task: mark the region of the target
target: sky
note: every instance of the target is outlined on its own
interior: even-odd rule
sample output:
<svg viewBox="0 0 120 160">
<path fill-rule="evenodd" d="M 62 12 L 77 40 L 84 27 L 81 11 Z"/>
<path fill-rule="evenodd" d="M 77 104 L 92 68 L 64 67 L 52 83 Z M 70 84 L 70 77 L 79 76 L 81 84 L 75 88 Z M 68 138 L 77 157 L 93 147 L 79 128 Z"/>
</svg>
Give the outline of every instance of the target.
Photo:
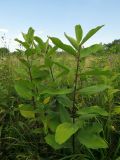
<svg viewBox="0 0 120 160">
<path fill-rule="evenodd" d="M 22 39 L 21 32 L 27 32 L 29 27 L 34 27 L 36 35 L 40 36 L 45 40 L 47 39 L 47 35 L 50 36 L 54 36 L 60 38 L 63 42 L 68 43 L 64 36 L 64 31 L 69 35 L 74 36 L 74 26 L 79 23 L 82 27 L 85 35 L 89 30 L 103 24 L 106 25 L 92 38 L 86 44 L 86 46 L 96 43 L 108 43 L 116 39 L 120 39 L 120 0 L 0 0 L 0 47 L 1 46 L 5 45 L 4 40 L 1 38 L 4 34 L 6 41 L 6 45 L 10 50 L 14 50 L 19 47 L 14 40 L 16 38 Z"/>
</svg>

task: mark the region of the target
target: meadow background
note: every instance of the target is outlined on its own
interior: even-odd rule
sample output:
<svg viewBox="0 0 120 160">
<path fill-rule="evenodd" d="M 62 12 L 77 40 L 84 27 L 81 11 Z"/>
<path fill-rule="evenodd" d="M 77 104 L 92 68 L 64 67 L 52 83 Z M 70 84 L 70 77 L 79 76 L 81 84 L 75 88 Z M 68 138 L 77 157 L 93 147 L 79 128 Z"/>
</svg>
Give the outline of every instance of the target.
<svg viewBox="0 0 120 160">
<path fill-rule="evenodd" d="M 57 1 L 53 0 L 37 1 L 30 0 L 22 1 L 9 0 L 0 2 L 1 6 L 0 15 L 1 13 L 0 34 L 0 159 L 3 160 L 120 160 L 120 33 L 119 10 L 120 4 L 119 0 L 93 0 Z"/>
</svg>

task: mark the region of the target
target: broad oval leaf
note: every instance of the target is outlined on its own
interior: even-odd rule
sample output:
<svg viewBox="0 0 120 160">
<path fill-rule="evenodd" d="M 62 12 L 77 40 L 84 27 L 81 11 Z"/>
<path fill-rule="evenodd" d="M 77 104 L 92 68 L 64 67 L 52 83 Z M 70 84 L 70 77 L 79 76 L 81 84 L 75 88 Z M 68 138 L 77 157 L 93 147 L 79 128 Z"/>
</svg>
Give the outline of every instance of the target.
<svg viewBox="0 0 120 160">
<path fill-rule="evenodd" d="M 41 38 L 36 36 L 35 35 L 34 39 L 39 45 L 42 51 L 46 50 L 45 49 L 45 44 Z"/>
<path fill-rule="evenodd" d="M 79 120 L 90 120 L 91 119 L 96 118 L 96 114 L 80 114 L 79 118 L 81 119 Z M 78 114 L 79 114 L 79 113 L 78 112 Z"/>
<path fill-rule="evenodd" d="M 69 36 L 65 33 L 64 34 L 65 36 L 74 48 L 78 50 L 79 48 L 79 46 L 76 40 L 73 38 Z"/>
<path fill-rule="evenodd" d="M 81 39 L 82 39 L 83 33 L 81 25 L 76 25 L 75 27 L 75 31 L 77 42 L 80 43 Z"/>
<path fill-rule="evenodd" d="M 40 92 L 42 93 L 39 94 L 43 94 L 56 95 L 62 95 L 72 93 L 74 91 L 71 89 L 46 89 Z"/>
<path fill-rule="evenodd" d="M 70 54 L 75 56 L 76 55 L 76 51 L 69 45 L 64 44 L 60 39 L 53 37 L 49 37 L 53 43 L 54 44 L 58 47 Z"/>
<path fill-rule="evenodd" d="M 69 68 L 61 63 L 53 61 L 53 63 L 62 69 L 63 69 L 67 72 L 71 71 L 69 69 Z"/>
<path fill-rule="evenodd" d="M 25 55 L 30 56 L 36 53 L 35 51 L 36 50 L 32 48 L 28 48 L 25 52 Z"/>
<path fill-rule="evenodd" d="M 29 48 L 29 44 L 26 42 L 24 42 L 16 38 L 15 41 L 16 41 L 21 44 L 24 48 L 28 49 Z"/>
<path fill-rule="evenodd" d="M 33 28 L 31 26 L 28 30 L 28 33 L 26 35 L 26 39 L 25 39 L 28 43 L 29 44 L 31 45 L 33 41 L 34 33 L 35 32 Z"/>
<path fill-rule="evenodd" d="M 62 148 L 62 145 L 60 145 L 57 143 L 56 143 L 55 139 L 55 135 L 49 134 L 45 137 L 45 139 L 46 143 L 56 150 Z"/>
<path fill-rule="evenodd" d="M 100 44 L 95 44 L 91 46 L 86 48 L 83 48 L 80 53 L 80 57 L 83 58 L 89 56 L 91 54 L 93 54 L 102 49 L 102 45 Z"/>
<path fill-rule="evenodd" d="M 109 88 L 109 86 L 107 85 L 102 84 L 98 84 L 98 85 L 91 86 L 83 88 L 79 90 L 82 95 L 90 95 L 98 93 L 103 91 Z"/>
<path fill-rule="evenodd" d="M 81 132 L 79 136 L 79 140 L 81 144 L 85 145 L 87 148 L 96 149 L 103 148 L 107 148 L 108 146 L 105 140 L 100 137 L 99 135 L 95 134 L 89 134 L 89 132 L 85 133 L 87 132 Z"/>
<path fill-rule="evenodd" d="M 65 95 L 60 95 L 56 97 L 59 104 L 68 108 L 71 108 L 72 106 L 72 102 L 69 97 L 68 97 Z"/>
<path fill-rule="evenodd" d="M 96 123 L 97 124 L 93 124 L 93 126 L 86 127 L 82 129 L 79 131 L 78 140 L 79 140 L 81 144 L 85 145 L 87 148 L 96 149 L 103 148 L 107 148 L 108 146 L 105 140 L 101 137 L 100 137 L 99 133 L 103 130 L 101 125 Z"/>
<path fill-rule="evenodd" d="M 26 104 L 20 104 L 19 107 L 20 112 L 23 117 L 28 118 L 35 118 L 35 114 L 33 106 Z"/>
<path fill-rule="evenodd" d="M 33 96 L 32 89 L 32 85 L 30 81 L 24 80 L 18 80 L 20 81 L 16 81 L 15 84 L 15 90 L 17 91 L 18 95 L 22 97 L 23 98 L 30 100 L 31 100 L 32 96 Z"/>
<path fill-rule="evenodd" d="M 68 111 L 64 106 L 60 105 L 59 104 L 59 109 L 60 119 L 62 123 L 65 122 L 71 122 L 71 118 L 69 112 Z"/>
<path fill-rule="evenodd" d="M 98 106 L 93 106 L 89 107 L 81 108 L 77 113 L 81 115 L 92 114 L 104 116 L 108 116 L 108 113 L 105 109 Z"/>
<path fill-rule="evenodd" d="M 58 144 L 62 144 L 68 140 L 72 135 L 76 133 L 79 128 L 76 124 L 73 124 L 71 123 L 66 122 L 61 124 L 57 127 L 55 135 L 55 140 Z"/>
<path fill-rule="evenodd" d="M 85 43 L 88 39 L 92 37 L 97 31 L 101 29 L 104 25 L 100 26 L 99 26 L 93 29 L 91 29 L 83 39 L 81 43 L 81 45 Z"/>
<path fill-rule="evenodd" d="M 32 66 L 31 71 L 32 77 L 33 79 L 44 80 L 49 76 L 49 71 L 45 69 L 42 70 L 40 69 L 36 66 Z"/>
<path fill-rule="evenodd" d="M 51 48 L 50 48 L 47 53 L 47 56 L 50 56 L 54 54 L 58 48 L 59 47 L 55 46 Z"/>
<path fill-rule="evenodd" d="M 60 123 L 57 119 L 57 122 L 55 118 L 51 120 L 50 120 L 48 125 L 50 130 L 53 132 L 55 132 L 57 127 Z"/>
</svg>

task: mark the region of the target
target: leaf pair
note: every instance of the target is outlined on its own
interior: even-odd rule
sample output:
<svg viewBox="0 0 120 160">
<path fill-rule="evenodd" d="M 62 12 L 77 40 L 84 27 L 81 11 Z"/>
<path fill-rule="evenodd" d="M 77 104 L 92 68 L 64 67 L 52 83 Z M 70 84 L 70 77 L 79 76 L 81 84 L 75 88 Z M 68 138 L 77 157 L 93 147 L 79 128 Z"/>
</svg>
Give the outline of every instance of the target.
<svg viewBox="0 0 120 160">
<path fill-rule="evenodd" d="M 58 47 L 70 54 L 76 56 L 77 54 L 77 52 L 79 52 L 81 48 L 82 45 L 89 39 L 99 30 L 104 26 L 102 25 L 103 26 L 99 26 L 93 29 L 91 29 L 83 39 L 82 41 L 83 33 L 82 29 L 80 25 L 76 25 L 75 27 L 75 31 L 76 39 L 72 38 L 74 37 L 68 36 L 65 32 L 64 34 L 65 36 L 73 47 L 72 47 L 69 45 L 64 44 L 60 39 L 53 37 L 49 37 L 53 43 L 54 44 Z M 101 49 L 101 46 L 99 45 L 94 45 L 87 49 L 84 49 L 82 52 L 82 57 L 85 57 L 92 53 L 93 53 Z"/>
<path fill-rule="evenodd" d="M 93 106 L 89 107 L 81 108 L 77 113 L 80 115 L 85 115 L 92 114 L 98 116 L 96 115 L 104 116 L 108 116 L 108 112 L 107 111 L 106 112 L 104 108 L 97 106 Z"/>
<path fill-rule="evenodd" d="M 100 124 L 96 123 L 97 124 L 93 124 L 93 126 L 89 126 L 84 128 L 79 131 L 78 138 L 81 144 L 85 145 L 87 148 L 96 149 L 103 148 L 107 148 L 108 146 L 106 141 L 99 135 L 102 130 L 102 126 Z"/>
<path fill-rule="evenodd" d="M 21 44 L 21 45 L 27 49 L 32 45 L 34 38 L 34 30 L 31 26 L 28 30 L 27 34 L 23 33 L 22 32 L 23 39 L 24 37 L 25 42 L 22 41 L 16 38 L 15 40 Z"/>
</svg>

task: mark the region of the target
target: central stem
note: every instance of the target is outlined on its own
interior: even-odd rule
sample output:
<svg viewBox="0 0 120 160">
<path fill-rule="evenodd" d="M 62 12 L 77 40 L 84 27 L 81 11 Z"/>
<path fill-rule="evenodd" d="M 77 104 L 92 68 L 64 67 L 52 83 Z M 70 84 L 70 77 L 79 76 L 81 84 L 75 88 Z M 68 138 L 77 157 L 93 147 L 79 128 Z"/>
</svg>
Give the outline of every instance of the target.
<svg viewBox="0 0 120 160">
<path fill-rule="evenodd" d="M 77 58 L 76 70 L 74 84 L 73 100 L 72 114 L 72 119 L 73 125 L 75 123 L 76 111 L 76 95 L 77 87 L 78 79 L 78 75 L 80 60 L 80 48 L 82 47 L 79 47 Z M 75 135 L 73 135 L 72 139 L 72 143 L 73 153 L 75 153 Z"/>
<path fill-rule="evenodd" d="M 30 64 L 28 56 L 27 55 L 27 60 L 29 64 L 28 68 L 28 72 L 31 83 L 33 82 L 33 80 L 31 70 L 31 64 Z M 32 97 L 32 101 L 34 109 L 36 109 L 35 97 L 33 95 Z M 33 94 L 34 92 L 34 90 L 32 89 Z"/>
</svg>

